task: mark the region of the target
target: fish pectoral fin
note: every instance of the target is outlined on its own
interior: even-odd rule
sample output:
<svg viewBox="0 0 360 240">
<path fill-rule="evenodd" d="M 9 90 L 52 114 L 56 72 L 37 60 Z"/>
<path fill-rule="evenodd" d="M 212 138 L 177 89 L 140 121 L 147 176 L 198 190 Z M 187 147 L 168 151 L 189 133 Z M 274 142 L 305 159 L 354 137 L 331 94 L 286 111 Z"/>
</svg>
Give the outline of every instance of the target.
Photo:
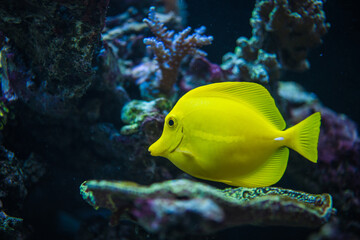
<svg viewBox="0 0 360 240">
<path fill-rule="evenodd" d="M 264 165 L 249 174 L 236 179 L 230 179 L 231 181 L 230 185 L 236 186 L 251 187 L 263 187 L 272 185 L 279 181 L 283 175 L 287 166 L 288 159 L 289 155 L 289 149 L 286 147 L 280 147 L 264 164 Z"/>
<path fill-rule="evenodd" d="M 186 157 L 191 159 L 195 159 L 195 158 L 191 151 L 187 149 L 183 148 L 179 147 L 181 148 L 177 148 L 175 151 L 183 154 L 187 156 Z"/>
</svg>

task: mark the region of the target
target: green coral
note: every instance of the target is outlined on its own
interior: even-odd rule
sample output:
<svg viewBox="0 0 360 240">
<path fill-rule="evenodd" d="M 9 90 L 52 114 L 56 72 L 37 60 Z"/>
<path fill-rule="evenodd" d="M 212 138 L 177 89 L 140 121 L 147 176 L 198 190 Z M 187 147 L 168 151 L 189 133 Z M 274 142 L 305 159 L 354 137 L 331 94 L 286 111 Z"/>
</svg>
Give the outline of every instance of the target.
<svg viewBox="0 0 360 240">
<path fill-rule="evenodd" d="M 81 185 L 80 190 L 83 197 L 89 204 L 96 208 L 107 208 L 113 212 L 111 223 L 115 225 L 121 215 L 128 216 L 150 232 L 166 232 L 175 225 L 184 230 L 184 220 L 189 217 L 188 212 L 195 214 L 198 224 L 196 231 L 203 233 L 209 233 L 227 228 L 246 224 L 261 225 L 272 225 L 316 227 L 328 222 L 330 217 L 337 211 L 332 207 L 332 197 L 328 194 L 311 194 L 299 191 L 274 187 L 254 188 L 229 188 L 221 190 L 205 184 L 182 179 L 183 180 L 172 180 L 153 184 L 149 186 L 143 186 L 132 182 L 118 181 L 100 181 L 94 180 L 86 181 Z M 215 212 L 219 212 L 225 216 L 213 226 L 214 216 L 205 214 L 203 209 L 192 202 L 199 200 L 206 200 Z M 171 215 L 167 210 L 171 206 Z M 167 222 L 169 218 L 173 219 L 171 223 Z M 158 202 L 166 202 L 166 206 Z M 154 224 L 158 227 L 153 228 Z"/>
<path fill-rule="evenodd" d="M 124 106 L 121 113 L 121 118 L 123 122 L 128 125 L 123 126 L 121 130 L 121 134 L 126 135 L 137 133 L 143 121 L 148 117 L 152 117 L 156 116 L 160 114 L 167 114 L 171 109 L 172 105 L 170 101 L 164 98 L 159 98 L 151 101 L 135 100 L 131 101 Z"/>
<path fill-rule="evenodd" d="M 235 49 L 234 53 L 231 52 L 224 54 L 221 66 L 222 69 L 231 71 L 235 75 L 240 76 L 242 80 L 252 82 L 256 82 L 265 85 L 274 80 L 279 79 L 280 75 L 281 66 L 277 60 L 276 54 L 269 53 L 260 48 L 255 45 L 254 39 L 248 39 L 244 37 L 237 38 L 237 45 Z"/>
</svg>

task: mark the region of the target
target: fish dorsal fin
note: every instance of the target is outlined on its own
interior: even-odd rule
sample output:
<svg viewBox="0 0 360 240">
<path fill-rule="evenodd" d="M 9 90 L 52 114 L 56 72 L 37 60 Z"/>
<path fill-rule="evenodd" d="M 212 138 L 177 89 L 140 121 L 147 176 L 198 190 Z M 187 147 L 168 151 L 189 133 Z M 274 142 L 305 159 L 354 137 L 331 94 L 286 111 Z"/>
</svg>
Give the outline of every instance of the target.
<svg viewBox="0 0 360 240">
<path fill-rule="evenodd" d="M 286 125 L 284 120 L 275 104 L 274 100 L 268 91 L 262 86 L 260 84 L 248 82 L 222 82 L 202 86 L 194 89 L 185 94 L 183 98 L 210 97 L 218 97 L 232 99 L 247 105 L 253 110 L 258 112 L 264 117 L 271 123 L 279 130 L 283 130 Z"/>
<path fill-rule="evenodd" d="M 265 162 L 263 166 L 248 174 L 238 178 L 239 179 L 233 179 L 226 184 L 237 186 L 252 187 L 261 187 L 273 185 L 279 181 L 283 175 L 286 169 L 289 155 L 289 149 L 286 147 L 281 147 Z"/>
</svg>

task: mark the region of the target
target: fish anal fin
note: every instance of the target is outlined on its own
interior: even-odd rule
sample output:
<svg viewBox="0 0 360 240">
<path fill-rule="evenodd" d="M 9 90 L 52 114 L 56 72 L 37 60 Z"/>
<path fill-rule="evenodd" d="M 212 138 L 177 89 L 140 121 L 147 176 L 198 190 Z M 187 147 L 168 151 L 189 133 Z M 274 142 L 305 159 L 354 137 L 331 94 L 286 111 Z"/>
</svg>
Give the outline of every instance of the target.
<svg viewBox="0 0 360 240">
<path fill-rule="evenodd" d="M 248 174 L 240 177 L 236 179 L 231 179 L 231 183 L 227 181 L 226 183 L 234 186 L 249 187 L 263 187 L 272 185 L 279 181 L 283 175 L 287 166 L 288 159 L 289 155 L 289 149 L 286 147 L 281 147 L 265 162 L 263 166 Z"/>
<path fill-rule="evenodd" d="M 257 112 L 270 122 L 275 128 L 279 130 L 283 130 L 286 126 L 286 124 L 278 109 L 275 104 L 274 100 L 268 91 L 261 85 L 256 83 L 248 82 L 222 82 L 220 83 L 215 83 L 199 87 L 191 91 L 184 95 L 184 98 L 209 97 L 219 97 L 231 99 L 246 105 L 253 110 Z"/>
<path fill-rule="evenodd" d="M 191 159 L 193 159 L 194 161 L 195 158 L 192 152 L 189 150 L 183 147 L 180 147 L 175 150 L 175 151 L 182 154 L 186 156 L 186 158 Z"/>
</svg>

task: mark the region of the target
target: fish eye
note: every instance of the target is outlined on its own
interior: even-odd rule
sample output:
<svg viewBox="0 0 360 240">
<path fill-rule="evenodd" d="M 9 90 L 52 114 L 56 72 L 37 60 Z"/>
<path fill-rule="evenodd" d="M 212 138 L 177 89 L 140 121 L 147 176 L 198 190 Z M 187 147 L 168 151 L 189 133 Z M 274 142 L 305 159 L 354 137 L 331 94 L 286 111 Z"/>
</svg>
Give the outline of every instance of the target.
<svg viewBox="0 0 360 240">
<path fill-rule="evenodd" d="M 167 120 L 168 127 L 169 126 L 171 128 L 177 127 L 176 126 L 176 122 L 175 118 L 171 117 Z"/>
</svg>

